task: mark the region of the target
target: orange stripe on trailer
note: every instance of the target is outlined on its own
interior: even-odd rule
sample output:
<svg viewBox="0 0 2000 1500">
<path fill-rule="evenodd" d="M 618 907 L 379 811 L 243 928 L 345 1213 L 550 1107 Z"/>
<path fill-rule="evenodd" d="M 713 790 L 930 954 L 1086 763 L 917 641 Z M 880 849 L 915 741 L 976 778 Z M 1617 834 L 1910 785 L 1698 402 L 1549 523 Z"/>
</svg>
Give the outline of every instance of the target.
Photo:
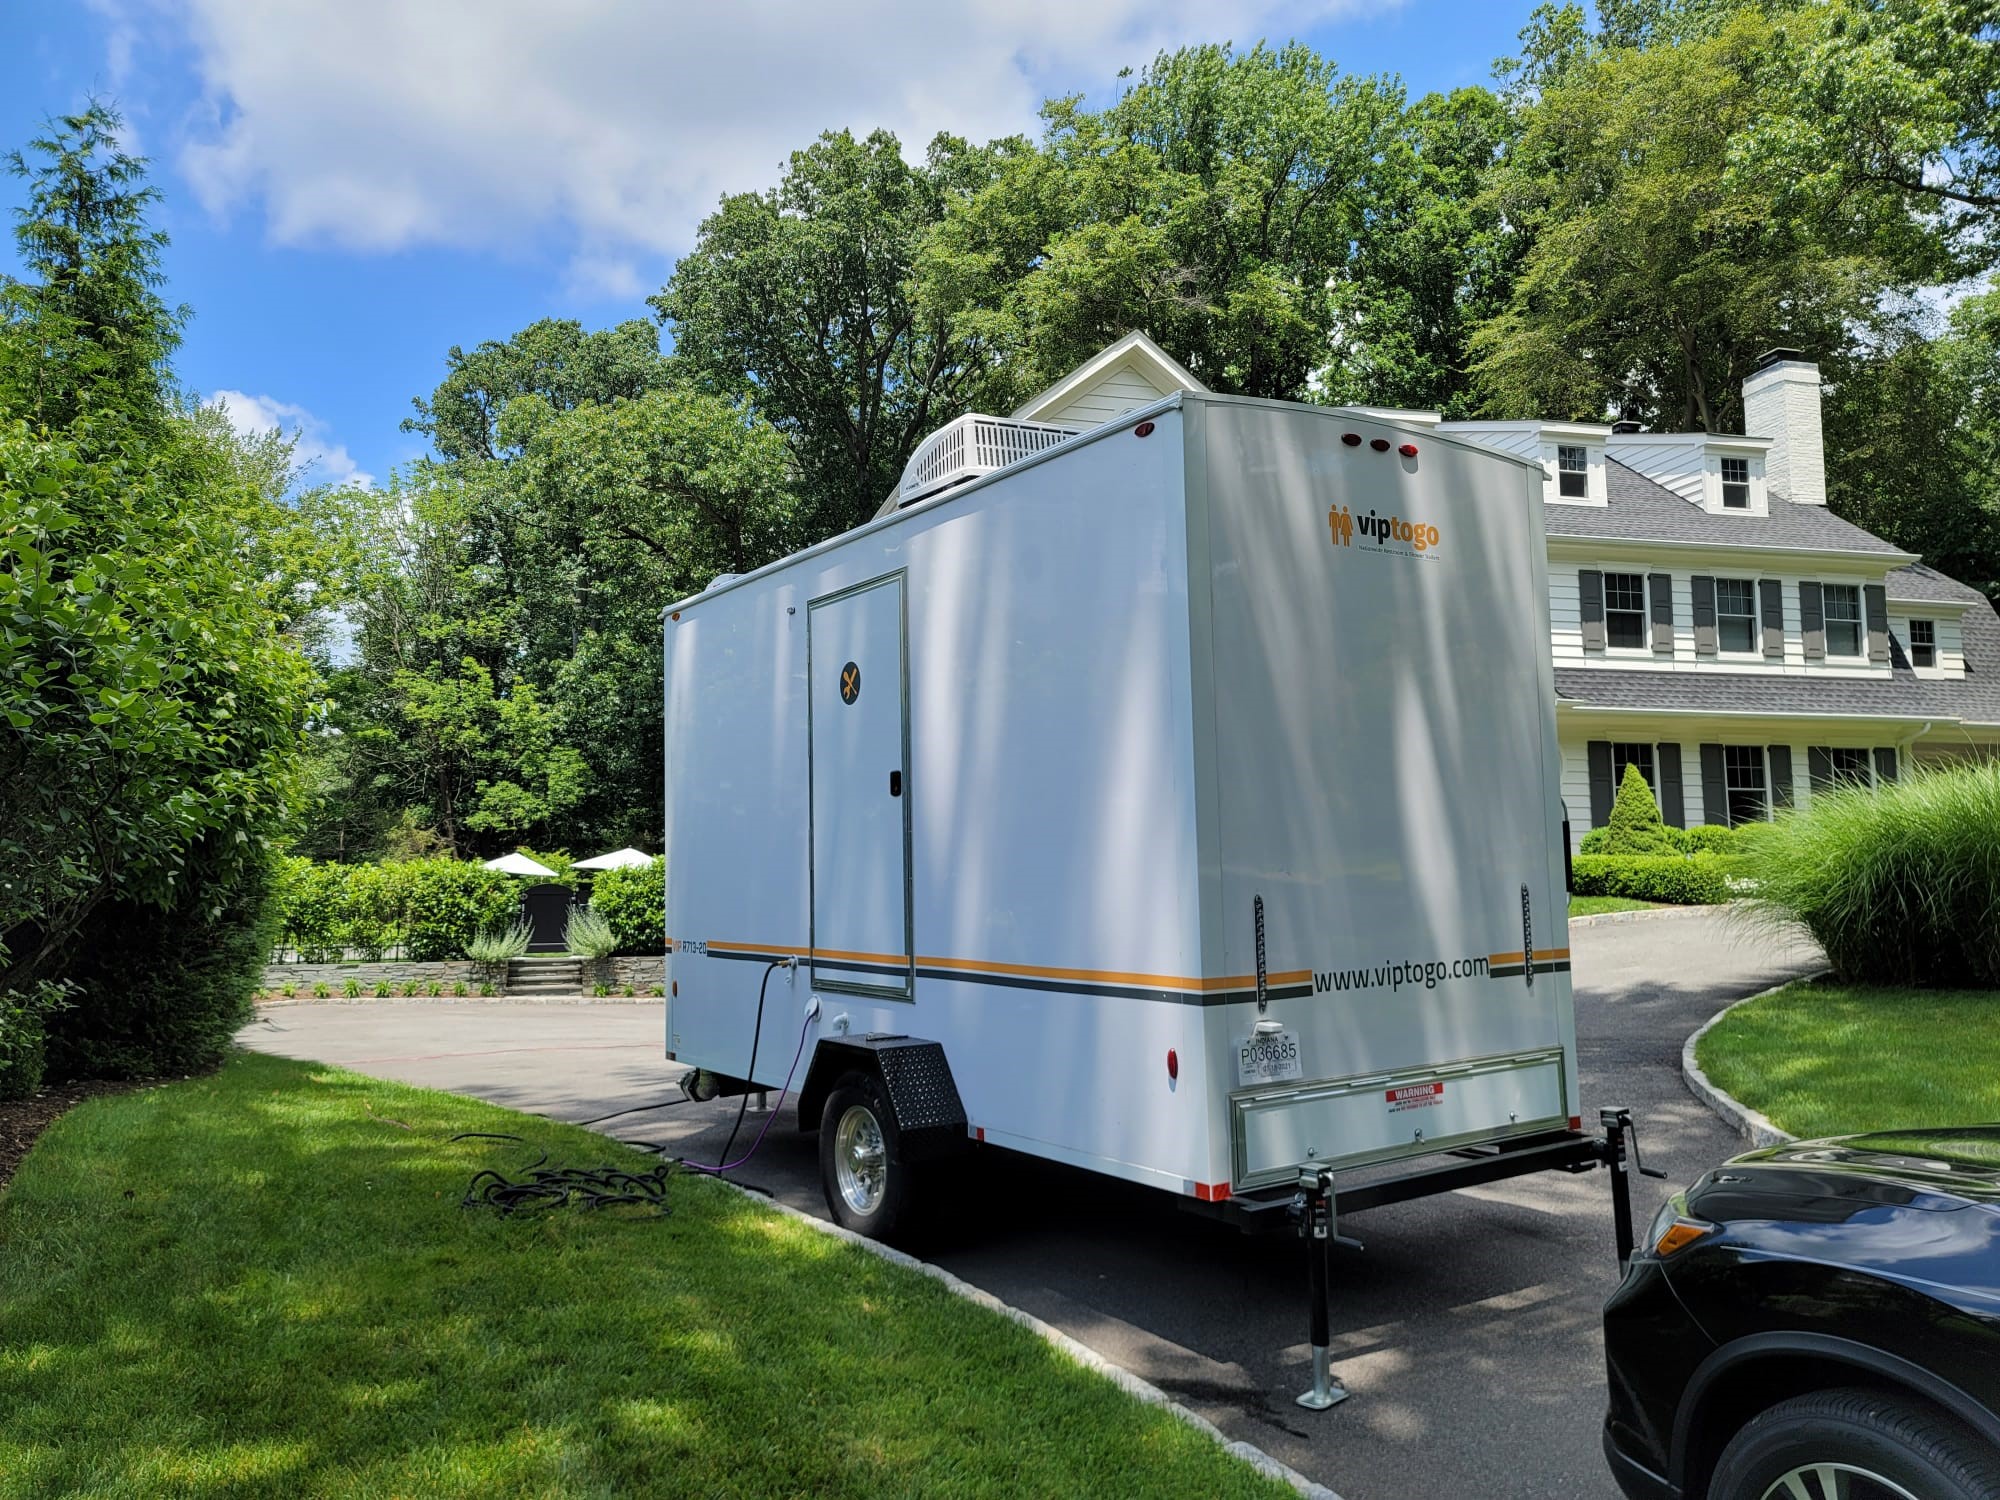
<svg viewBox="0 0 2000 1500">
<path fill-rule="evenodd" d="M 1522 950 L 1508 953 L 1489 954 L 1486 959 L 1490 966 L 1498 967 L 1516 964 L 1523 964 L 1526 960 L 1526 954 Z"/>
<path fill-rule="evenodd" d="M 1567 959 L 1571 956 L 1571 951 L 1567 948 L 1555 948 L 1557 949 L 1535 950 L 1534 956 L 1537 962 L 1550 960 Z"/>
<path fill-rule="evenodd" d="M 1134 972 L 1044 966 L 939 956 L 916 956 L 916 967 L 977 974 L 982 973 L 1201 992 L 1212 992 L 1255 988 L 1255 975 L 1207 978 Z M 907 955 L 819 949 L 798 946 L 742 943 L 712 940 L 706 945 L 713 951 L 756 954 L 775 953 L 826 960 L 903 965 L 911 962 Z M 1277 986 L 1310 983 L 1311 971 L 1282 971 L 1267 975 L 1267 984 Z"/>
</svg>

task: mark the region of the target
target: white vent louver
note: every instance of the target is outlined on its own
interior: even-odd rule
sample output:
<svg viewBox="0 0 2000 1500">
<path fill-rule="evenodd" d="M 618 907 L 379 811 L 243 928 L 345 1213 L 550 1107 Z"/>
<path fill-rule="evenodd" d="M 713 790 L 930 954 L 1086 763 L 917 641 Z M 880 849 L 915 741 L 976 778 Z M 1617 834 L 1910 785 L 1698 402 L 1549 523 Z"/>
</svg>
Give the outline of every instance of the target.
<svg viewBox="0 0 2000 1500">
<path fill-rule="evenodd" d="M 910 459 L 900 480 L 898 505 L 904 505 L 1051 448 L 1082 430 L 1050 424 L 1018 421 L 970 413 L 940 428 L 922 443 Z"/>
</svg>

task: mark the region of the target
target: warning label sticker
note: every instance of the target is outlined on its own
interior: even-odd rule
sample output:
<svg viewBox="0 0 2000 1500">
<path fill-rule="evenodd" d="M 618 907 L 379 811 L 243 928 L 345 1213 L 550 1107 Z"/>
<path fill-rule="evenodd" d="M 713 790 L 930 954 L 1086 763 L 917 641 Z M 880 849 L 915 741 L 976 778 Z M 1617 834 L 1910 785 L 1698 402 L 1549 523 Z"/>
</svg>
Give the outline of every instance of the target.
<svg viewBox="0 0 2000 1500">
<path fill-rule="evenodd" d="M 1384 1095 L 1392 1112 L 1441 1104 L 1445 1087 L 1444 1081 L 1433 1081 L 1428 1083 L 1389 1088 Z"/>
</svg>

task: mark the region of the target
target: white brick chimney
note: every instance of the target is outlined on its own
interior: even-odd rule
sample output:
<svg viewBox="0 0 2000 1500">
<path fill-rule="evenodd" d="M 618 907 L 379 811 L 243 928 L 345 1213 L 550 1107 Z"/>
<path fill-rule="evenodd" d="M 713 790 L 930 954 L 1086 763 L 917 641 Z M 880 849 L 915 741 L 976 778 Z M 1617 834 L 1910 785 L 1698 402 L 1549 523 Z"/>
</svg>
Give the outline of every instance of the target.
<svg viewBox="0 0 2000 1500">
<path fill-rule="evenodd" d="M 1766 458 L 1766 477 L 1771 498 L 1824 506 L 1827 502 L 1821 416 L 1821 390 L 1818 366 L 1793 349 L 1774 349 L 1762 357 L 1758 367 L 1743 384 L 1746 435 L 1769 437 L 1774 442 Z"/>
</svg>

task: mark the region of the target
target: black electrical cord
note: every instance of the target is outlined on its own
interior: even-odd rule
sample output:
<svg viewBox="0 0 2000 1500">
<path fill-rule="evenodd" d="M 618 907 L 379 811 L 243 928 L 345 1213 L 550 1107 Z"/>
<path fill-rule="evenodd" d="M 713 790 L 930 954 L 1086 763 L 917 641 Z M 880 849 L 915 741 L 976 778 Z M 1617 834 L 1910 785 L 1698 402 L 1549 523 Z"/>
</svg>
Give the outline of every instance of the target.
<svg viewBox="0 0 2000 1500">
<path fill-rule="evenodd" d="M 503 1214 L 571 1206 L 592 1210 L 608 1208 L 636 1208 L 664 1218 L 671 1210 L 666 1197 L 672 1166 L 664 1161 L 649 1172 L 635 1173 L 619 1168 L 549 1168 L 546 1152 L 513 1179 L 489 1168 L 474 1174 L 461 1201 L 461 1208 L 492 1208 Z M 516 1136 L 466 1131 L 450 1139 L 521 1140 Z"/>
<path fill-rule="evenodd" d="M 683 1096 L 614 1112 L 581 1122 L 576 1122 L 581 1126 L 588 1126 L 633 1114 L 671 1107 L 691 1102 L 687 1097 Z"/>
<path fill-rule="evenodd" d="M 743 1081 L 745 1085 L 738 1113 L 725 1146 L 713 1170 L 723 1170 L 730 1161 L 730 1152 L 745 1117 L 749 1097 L 754 1088 L 753 1082 L 765 1002 L 766 990 L 770 976 L 778 968 L 788 965 L 793 960 L 786 959 L 769 962 L 760 981 L 750 1060 Z"/>
</svg>

